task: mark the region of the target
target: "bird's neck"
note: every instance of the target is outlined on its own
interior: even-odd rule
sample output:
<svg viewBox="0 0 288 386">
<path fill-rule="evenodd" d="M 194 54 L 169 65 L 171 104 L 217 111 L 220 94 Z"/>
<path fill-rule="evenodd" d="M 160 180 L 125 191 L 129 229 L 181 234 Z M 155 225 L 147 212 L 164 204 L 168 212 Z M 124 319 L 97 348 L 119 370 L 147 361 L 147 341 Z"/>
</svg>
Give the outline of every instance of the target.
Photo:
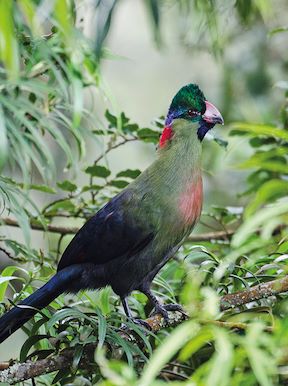
<svg viewBox="0 0 288 386">
<path fill-rule="evenodd" d="M 197 133 L 197 124 L 180 119 L 173 122 L 172 129 L 172 136 L 165 146 L 160 147 L 158 160 L 153 164 L 150 176 L 154 181 L 154 185 L 158 186 L 161 199 L 174 206 L 185 224 L 191 226 L 195 224 L 200 216 L 202 207 L 202 188 L 201 165 L 201 143 L 198 138 Z"/>
<path fill-rule="evenodd" d="M 176 119 L 169 127 L 165 127 L 161 136 L 159 146 L 159 158 L 157 162 L 160 170 L 166 174 L 170 174 L 177 179 L 189 180 L 201 175 L 201 154 L 202 146 L 197 134 L 197 123 L 193 123 L 183 119 Z"/>
</svg>

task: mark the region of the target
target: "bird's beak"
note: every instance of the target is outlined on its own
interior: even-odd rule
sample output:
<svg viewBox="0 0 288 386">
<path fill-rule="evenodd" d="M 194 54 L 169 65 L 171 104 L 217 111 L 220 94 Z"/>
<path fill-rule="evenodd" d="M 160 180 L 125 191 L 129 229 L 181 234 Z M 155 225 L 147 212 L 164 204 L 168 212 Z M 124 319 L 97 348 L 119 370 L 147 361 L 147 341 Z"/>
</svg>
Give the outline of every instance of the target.
<svg viewBox="0 0 288 386">
<path fill-rule="evenodd" d="M 224 124 L 224 120 L 221 114 L 217 108 L 211 103 L 206 100 L 205 102 L 206 106 L 206 110 L 203 116 L 202 117 L 203 120 L 211 124 Z"/>
</svg>

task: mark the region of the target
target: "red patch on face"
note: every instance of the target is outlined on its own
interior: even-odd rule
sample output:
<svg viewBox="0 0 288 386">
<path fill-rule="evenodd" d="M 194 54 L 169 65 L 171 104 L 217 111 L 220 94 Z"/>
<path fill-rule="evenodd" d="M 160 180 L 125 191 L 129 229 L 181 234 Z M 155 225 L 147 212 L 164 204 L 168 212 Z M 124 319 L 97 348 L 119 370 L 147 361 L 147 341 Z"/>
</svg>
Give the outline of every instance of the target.
<svg viewBox="0 0 288 386">
<path fill-rule="evenodd" d="M 202 179 L 200 175 L 197 179 L 192 182 L 189 182 L 186 187 L 182 194 L 180 195 L 179 204 L 180 213 L 182 218 L 187 225 L 191 225 L 195 224 L 198 220 L 201 214 L 203 197 L 203 192 Z"/>
<path fill-rule="evenodd" d="M 160 137 L 159 144 L 160 148 L 162 148 L 166 146 L 167 142 L 171 139 L 173 135 L 173 131 L 171 127 L 170 126 L 166 126 L 163 131 Z"/>
</svg>

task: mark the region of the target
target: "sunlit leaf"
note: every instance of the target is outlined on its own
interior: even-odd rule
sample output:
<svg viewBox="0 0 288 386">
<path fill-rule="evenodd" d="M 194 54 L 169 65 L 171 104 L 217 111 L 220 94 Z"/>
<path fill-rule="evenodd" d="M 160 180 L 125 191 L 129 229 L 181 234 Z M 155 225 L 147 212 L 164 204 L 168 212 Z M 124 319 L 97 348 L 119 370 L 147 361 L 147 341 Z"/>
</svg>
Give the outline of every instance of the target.
<svg viewBox="0 0 288 386">
<path fill-rule="evenodd" d="M 282 180 L 270 180 L 265 183 L 260 187 L 256 193 L 254 198 L 250 201 L 245 210 L 245 217 L 248 217 L 252 215 L 258 207 L 278 198 L 286 196 L 288 191 L 288 181 Z"/>
<path fill-rule="evenodd" d="M 258 124 L 248 123 L 242 123 L 238 122 L 240 123 L 233 123 L 231 126 L 232 129 L 235 129 L 243 132 L 247 132 L 248 134 L 255 135 L 271 136 L 272 137 L 282 139 L 286 141 L 288 141 L 288 132 L 284 130 L 282 130 L 276 127 L 272 126 Z"/>
<path fill-rule="evenodd" d="M 288 206 L 286 201 L 282 203 L 278 203 L 271 206 L 263 209 L 259 211 L 252 217 L 248 218 L 244 224 L 240 226 L 237 232 L 233 237 L 232 244 L 234 247 L 238 247 L 245 242 L 249 236 L 253 234 L 259 227 L 272 219 L 285 214 L 288 214 Z M 271 232 L 274 231 L 272 227 Z"/>
<path fill-rule="evenodd" d="M 15 79 L 18 75 L 19 69 L 19 61 L 18 46 L 15 34 L 15 29 L 13 17 L 13 6 L 14 0 L 0 0 L 0 37 L 1 35 L 0 44 L 0 59 L 4 64 L 7 70 L 10 77 Z"/>
<path fill-rule="evenodd" d="M 139 382 L 139 386 L 150 386 L 162 368 L 165 364 L 181 347 L 183 345 L 198 331 L 198 326 L 191 322 L 186 322 L 181 325 L 176 329 L 172 333 L 154 353 L 152 357 L 149 362 L 144 369 Z"/>
</svg>

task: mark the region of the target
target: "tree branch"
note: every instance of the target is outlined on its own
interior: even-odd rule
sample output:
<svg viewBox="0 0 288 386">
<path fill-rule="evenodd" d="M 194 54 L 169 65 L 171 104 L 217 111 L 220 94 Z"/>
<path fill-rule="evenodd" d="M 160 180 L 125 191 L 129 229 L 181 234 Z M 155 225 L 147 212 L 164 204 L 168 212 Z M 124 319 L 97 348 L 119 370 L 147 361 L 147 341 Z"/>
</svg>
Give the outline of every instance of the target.
<svg viewBox="0 0 288 386">
<path fill-rule="evenodd" d="M 218 231 L 210 232 L 195 234 L 191 234 L 188 238 L 189 241 L 202 241 L 221 240 L 226 240 L 231 238 L 236 231 L 237 230 L 226 230 L 224 231 Z"/>
<path fill-rule="evenodd" d="M 288 291 L 288 274 L 282 278 L 271 281 L 265 283 L 261 283 L 255 286 L 250 288 L 247 290 L 241 291 L 223 296 L 220 301 L 220 307 L 221 311 L 240 306 L 260 299 L 265 298 L 282 293 Z"/>
<path fill-rule="evenodd" d="M 59 354 L 55 356 L 50 356 L 44 359 L 33 361 L 29 360 L 25 362 L 12 364 L 5 362 L 0 363 L 0 383 L 5 382 L 10 384 L 14 384 L 29 379 L 63 369 L 69 369 L 72 365 L 75 353 L 75 348 L 70 349 L 65 349 Z M 78 368 L 89 369 L 94 362 L 95 364 L 94 356 L 95 350 L 97 347 L 97 343 L 91 343 L 84 346 L 83 354 L 79 363 Z M 159 314 L 155 314 L 144 321 L 151 327 L 151 332 L 156 333 L 161 329 L 166 326 L 163 317 Z M 172 327 L 177 325 L 187 318 L 186 314 L 179 312 L 169 312 L 169 319 L 168 326 Z M 132 330 L 123 330 L 123 329 L 118 332 L 122 338 L 128 341 L 133 341 L 137 344 L 141 344 L 140 343 Z M 112 357 L 119 359 L 123 353 L 118 346 L 112 347 Z"/>
<path fill-rule="evenodd" d="M 69 227 L 57 226 L 49 224 L 45 227 L 40 223 L 39 223 L 34 220 L 33 219 L 30 223 L 31 229 L 35 230 L 44 231 L 48 230 L 46 231 L 53 233 L 58 233 L 62 235 L 75 234 L 80 229 L 77 227 Z M 8 217 L 1 219 L 2 223 L 9 226 L 16 227 L 20 227 L 19 223 L 15 220 Z"/>
<path fill-rule="evenodd" d="M 228 239 L 236 232 L 233 230 L 229 230 L 225 231 L 219 231 L 196 234 L 189 235 L 188 241 L 202 241 L 219 240 L 223 240 Z M 69 227 L 59 226 L 48 224 L 45 228 L 42 224 L 32 220 L 30 223 L 31 229 L 36 230 L 43 231 L 47 230 L 48 232 L 61 234 L 62 235 L 71 235 L 76 234 L 79 229 L 78 227 Z M 16 227 L 20 227 L 19 223 L 15 220 L 9 217 L 1 218 L 2 223 L 8 226 Z"/>
<path fill-rule="evenodd" d="M 0 382 L 6 382 L 10 384 L 14 384 L 40 375 L 71 367 L 73 362 L 74 354 L 74 349 L 65 349 L 60 354 L 36 361 L 27 361 L 23 363 L 17 363 L 12 365 L 8 362 L 0 362 Z M 265 283 L 259 284 L 247 290 L 241 291 L 223 296 L 220 301 L 220 309 L 223 311 L 236 307 L 264 298 L 282 293 L 288 291 L 288 274 L 282 278 Z M 84 349 L 82 358 L 79 364 L 79 368 L 89 368 L 94 361 L 94 352 L 97 347 L 97 343 L 86 344 Z M 152 332 L 157 333 L 160 329 L 164 327 L 164 321 L 162 315 L 156 314 L 145 320 L 150 327 Z M 177 312 L 169 312 L 169 321 L 168 326 L 172 327 L 177 325 L 187 318 L 185 314 Z M 245 329 L 247 325 L 243 323 L 233 323 L 218 321 L 208 321 L 203 323 L 205 324 L 210 322 L 222 327 L 229 328 Z M 135 341 L 136 344 L 140 344 L 131 330 L 121 330 L 119 333 L 123 339 Z M 119 356 L 119 347 L 115 347 L 114 356 Z M 267 328 L 267 331 L 271 331 L 271 328 Z"/>
</svg>

